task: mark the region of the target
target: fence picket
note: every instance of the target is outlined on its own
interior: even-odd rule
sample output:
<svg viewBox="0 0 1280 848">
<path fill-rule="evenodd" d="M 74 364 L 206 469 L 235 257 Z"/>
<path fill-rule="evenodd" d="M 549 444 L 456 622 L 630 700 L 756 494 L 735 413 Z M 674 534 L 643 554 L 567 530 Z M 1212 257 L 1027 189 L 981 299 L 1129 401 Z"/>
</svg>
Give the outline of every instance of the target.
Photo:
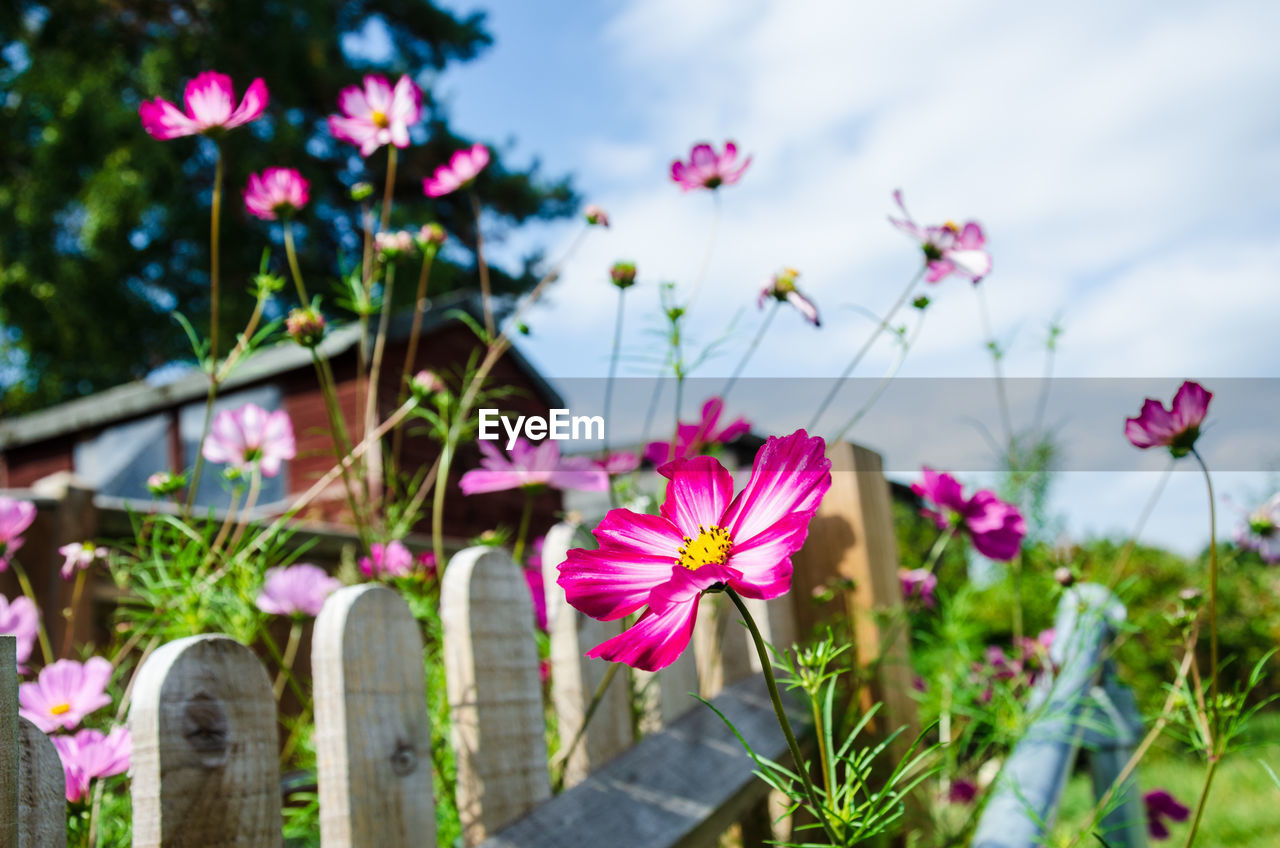
<svg viewBox="0 0 1280 848">
<path fill-rule="evenodd" d="M 27 719 L 19 717 L 20 747 L 18 815 L 19 824 L 17 842 L 18 848 L 66 848 L 66 828 L 65 773 L 58 751 L 48 736 Z"/>
<path fill-rule="evenodd" d="M 457 801 L 466 843 L 473 845 L 551 796 L 532 604 L 524 575 L 505 550 L 472 546 L 455 555 L 443 573 L 441 607 L 447 688 L 457 762 Z"/>
<path fill-rule="evenodd" d="M 208 848 L 237 845 L 277 848 L 282 844 L 281 811 L 276 714 L 271 684 L 262 665 L 247 647 L 224 635 L 202 635 L 176 640 L 160 647 L 139 669 L 134 685 L 129 721 L 133 742 L 132 783 L 134 848 Z"/>
<path fill-rule="evenodd" d="M 417 623 L 402 596 L 385 586 L 368 584 L 343 588 L 328 598 L 316 622 L 312 656 L 315 698 L 315 741 L 318 767 L 321 837 L 324 848 L 406 848 L 436 844 L 429 723 L 426 711 L 423 645 Z"/>
<path fill-rule="evenodd" d="M 8 635 L 0 635 L 0 845 L 16 845 L 18 838 L 19 778 L 19 741 L 20 735 L 17 693 L 18 686 L 16 666 L 16 637 Z"/>
</svg>

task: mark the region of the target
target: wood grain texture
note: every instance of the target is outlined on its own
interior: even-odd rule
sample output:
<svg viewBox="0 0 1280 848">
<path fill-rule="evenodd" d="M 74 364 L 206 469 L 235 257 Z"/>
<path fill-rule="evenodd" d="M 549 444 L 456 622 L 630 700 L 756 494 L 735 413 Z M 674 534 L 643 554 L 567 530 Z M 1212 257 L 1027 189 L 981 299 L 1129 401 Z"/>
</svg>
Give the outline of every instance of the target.
<svg viewBox="0 0 1280 848">
<path fill-rule="evenodd" d="M 312 654 L 315 694 L 315 741 L 318 767 L 321 837 L 324 848 L 405 848 L 436 845 L 429 721 L 426 712 L 423 646 L 418 625 L 403 598 L 385 586 L 368 584 L 343 588 L 329 596 L 316 622 Z"/>
<path fill-rule="evenodd" d="M 466 844 L 474 845 L 550 796 L 545 727 L 532 604 L 524 574 L 504 549 L 472 546 L 455 555 L 444 572 L 441 593 L 441 610 L 448 696 L 452 721 L 452 735 L 457 761 L 457 802 Z"/>
<path fill-rule="evenodd" d="M 19 746 L 20 732 L 17 695 L 18 683 L 16 667 L 16 637 L 8 635 L 0 635 L 0 845 L 16 845 L 18 838 L 19 777 Z"/>
<path fill-rule="evenodd" d="M 271 684 L 263 667 L 249 649 L 226 636 L 204 634 L 164 644 L 140 667 L 134 685 L 129 721 L 132 743 L 133 848 L 229 848 L 233 846 L 277 848 L 283 844 L 276 716 Z"/>
<path fill-rule="evenodd" d="M 63 765 L 55 746 L 46 734 L 25 718 L 19 718 L 20 730 L 19 796 L 18 807 L 19 830 L 16 845 L 20 848 L 66 848 L 66 784 Z"/>
</svg>

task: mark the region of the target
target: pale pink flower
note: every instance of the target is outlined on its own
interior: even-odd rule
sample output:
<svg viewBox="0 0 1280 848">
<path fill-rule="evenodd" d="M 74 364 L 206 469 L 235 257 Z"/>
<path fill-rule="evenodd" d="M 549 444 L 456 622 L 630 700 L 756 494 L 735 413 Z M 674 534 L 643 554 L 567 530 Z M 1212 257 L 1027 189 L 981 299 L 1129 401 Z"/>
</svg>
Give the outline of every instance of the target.
<svg viewBox="0 0 1280 848">
<path fill-rule="evenodd" d="M 26 672 L 25 664 L 30 656 L 37 638 L 40 614 L 35 604 L 28 598 L 24 596 L 15 597 L 12 601 L 0 595 L 0 635 L 10 635 L 16 637 L 16 659 L 19 672 Z"/>
<path fill-rule="evenodd" d="M 587 457 L 561 458 L 558 441 L 547 439 L 535 445 L 520 437 L 507 456 L 489 440 L 481 440 L 477 443 L 484 456 L 481 462 L 482 468 L 466 472 L 459 481 L 460 489 L 467 495 L 500 491 L 511 489 L 544 486 L 562 490 L 605 491 L 608 487 L 608 476 Z"/>
<path fill-rule="evenodd" d="M 430 197 L 442 197 L 470 184 L 487 165 L 490 160 L 490 153 L 484 144 L 476 143 L 470 147 L 454 152 L 448 163 L 437 167 L 433 175 L 423 180 L 423 192 Z"/>
<path fill-rule="evenodd" d="M 19 691 L 20 713 L 48 734 L 58 729 L 74 730 L 88 714 L 110 704 L 106 688 L 112 674 L 112 664 L 102 657 L 92 657 L 83 664 L 69 659 L 58 660 L 42 669 L 36 681 L 21 684 Z"/>
<path fill-rule="evenodd" d="M 284 567 L 272 567 L 265 572 L 263 587 L 256 600 L 257 607 L 267 614 L 287 616 L 302 615 L 314 617 L 319 614 L 327 597 L 342 586 L 341 582 L 317 566 L 305 563 Z"/>
<path fill-rule="evenodd" d="M 143 102 L 138 109 L 145 132 L 159 140 L 166 140 L 218 130 L 227 130 L 250 122 L 263 115 L 268 99 L 268 90 L 262 78 L 255 79 L 247 89 L 238 107 L 234 105 L 234 90 L 230 76 L 214 71 L 204 71 L 187 84 L 184 95 L 185 113 L 174 104 L 161 98 Z"/>
<path fill-rule="evenodd" d="M 599 205 L 591 204 L 584 209 L 584 216 L 589 225 L 597 225 L 606 228 L 610 227 L 610 220 L 607 211 Z"/>
<path fill-rule="evenodd" d="M 741 163 L 737 164 L 738 149 L 734 141 L 726 141 L 723 153 L 717 155 L 711 145 L 706 143 L 699 143 L 692 148 L 688 163 L 676 159 L 671 166 L 671 178 L 686 191 L 702 188 L 711 190 L 738 182 L 753 159 L 748 155 Z"/>
<path fill-rule="evenodd" d="M 36 516 L 36 506 L 31 502 L 0 496 L 0 572 L 6 570 L 13 555 L 23 544 L 22 534 L 29 528 Z"/>
<path fill-rule="evenodd" d="M 935 593 L 938 582 L 937 577 L 930 570 L 923 568 L 909 570 L 899 569 L 899 577 L 901 590 L 904 600 L 909 601 L 918 600 L 924 607 L 932 609 L 936 604 Z"/>
<path fill-rule="evenodd" d="M 629 452 L 609 453 L 604 459 L 594 461 L 598 467 L 611 477 L 626 474 L 636 470 L 640 464 L 641 460 L 636 454 Z"/>
<path fill-rule="evenodd" d="M 89 568 L 94 562 L 106 559 L 109 553 L 108 549 L 97 546 L 92 541 L 70 543 L 60 547 L 57 552 L 65 558 L 60 573 L 64 580 L 70 579 L 77 570 L 83 570 Z"/>
<path fill-rule="evenodd" d="M 263 220 L 276 220 L 279 216 L 287 217 L 303 208 L 309 202 L 309 183 L 296 169 L 274 167 L 265 169 L 261 174 L 251 174 L 244 192 L 244 204 L 249 213 Z"/>
<path fill-rule="evenodd" d="M 125 773 L 129 769 L 131 753 L 131 738 L 128 728 L 118 725 L 107 734 L 95 729 L 84 729 L 72 736 L 59 735 L 51 738 L 63 763 L 66 785 L 66 801 L 75 803 L 86 799 L 91 779 L 109 777 Z"/>
<path fill-rule="evenodd" d="M 408 548 L 400 541 L 394 540 L 386 544 L 374 543 L 370 546 L 370 556 L 360 558 L 359 565 L 361 573 L 370 578 L 393 577 L 407 577 L 413 573 L 415 560 Z"/>
<path fill-rule="evenodd" d="M 991 256 L 985 248 L 986 238 L 981 226 L 976 221 L 968 221 L 963 226 L 950 222 L 937 226 L 920 226 L 912 219 L 905 206 L 901 189 L 894 192 L 894 199 L 904 217 L 900 219 L 890 216 L 890 222 L 918 242 L 924 254 L 927 268 L 924 279 L 930 283 L 936 283 L 954 273 L 967 278 L 975 283 L 989 274 L 992 267 Z"/>
<path fill-rule="evenodd" d="M 339 107 L 344 115 L 332 115 L 327 119 L 330 131 L 334 138 L 359 146 L 361 156 L 367 157 L 380 147 L 389 144 L 404 149 L 410 142 L 408 128 L 420 120 L 422 112 L 422 91 L 407 75 L 401 77 L 393 88 L 385 76 L 368 74 L 363 81 L 363 86 L 353 86 L 343 89 L 339 96 Z"/>
<path fill-rule="evenodd" d="M 227 464 L 240 471 L 246 470 L 255 464 L 259 465 L 264 476 L 272 477 L 280 472 L 282 461 L 295 458 L 296 443 L 290 418 L 284 410 L 269 412 L 250 402 L 232 411 L 223 410 L 214 416 L 209 435 L 203 446 L 203 456 L 207 461 Z"/>
<path fill-rule="evenodd" d="M 770 297 L 779 302 L 789 302 L 807 321 L 817 327 L 821 326 L 818 310 L 814 302 L 797 289 L 795 282 L 800 273 L 790 267 L 770 277 L 758 295 L 757 306 L 762 309 Z"/>
<path fill-rule="evenodd" d="M 1246 514 L 1245 519 L 1237 528 L 1235 534 L 1236 544 L 1243 550 L 1255 551 L 1263 561 L 1269 564 L 1280 562 L 1280 493 L 1277 493 L 1252 512 Z"/>
<path fill-rule="evenodd" d="M 750 431 L 750 423 L 740 416 L 722 427 L 720 421 L 724 405 L 722 399 L 717 396 L 709 399 L 702 406 L 700 420 L 696 423 L 680 423 L 677 428 L 676 440 L 674 451 L 669 442 L 652 441 L 645 446 L 645 457 L 656 465 L 675 459 L 690 458 L 710 445 L 731 443 Z"/>
<path fill-rule="evenodd" d="M 378 232 L 374 238 L 374 246 L 381 259 L 390 259 L 403 254 L 410 254 L 418 244 L 414 234 L 406 230 Z"/>
<path fill-rule="evenodd" d="M 1001 500 L 993 491 L 983 489 L 965 498 L 960 482 L 949 474 L 936 472 L 926 466 L 922 472 L 922 479 L 911 486 L 912 491 L 930 504 L 920 511 L 926 517 L 932 520 L 939 529 L 951 527 L 968 536 L 979 553 L 993 560 L 1008 561 L 1017 556 L 1027 531 L 1025 520 L 1015 505 Z"/>
</svg>

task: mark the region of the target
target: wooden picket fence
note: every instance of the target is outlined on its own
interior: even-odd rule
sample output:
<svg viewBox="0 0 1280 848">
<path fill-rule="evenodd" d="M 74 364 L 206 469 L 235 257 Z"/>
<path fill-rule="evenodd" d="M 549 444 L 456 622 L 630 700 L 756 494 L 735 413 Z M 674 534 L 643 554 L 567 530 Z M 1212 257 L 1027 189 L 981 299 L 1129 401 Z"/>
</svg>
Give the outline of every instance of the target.
<svg viewBox="0 0 1280 848">
<path fill-rule="evenodd" d="M 720 719 L 689 696 L 708 696 L 761 754 L 783 760 L 786 751 L 745 629 L 726 605 L 705 598 L 692 649 L 666 670 L 629 682 L 621 674 L 607 692 L 565 769 L 565 791 L 553 797 L 532 604 L 521 569 L 502 548 L 472 547 L 455 554 L 442 574 L 441 605 L 445 670 L 457 775 L 456 798 L 466 846 L 707 848 L 736 823 L 744 846 L 762 845 L 778 828 L 765 785 L 752 776 L 752 762 Z M 276 705 L 267 672 L 249 648 L 223 635 L 197 635 L 162 645 L 138 668 L 128 707 L 133 747 L 131 783 L 134 848 L 283 845 Z M 344 587 L 330 596 L 314 625 L 311 654 L 321 842 L 327 848 L 435 846 L 435 800 L 420 629 L 403 598 L 383 585 Z M 821 615 L 810 590 L 831 583 L 836 613 L 900 603 L 888 490 L 877 456 L 858 447 L 837 446 L 835 485 L 814 526 L 813 542 L 796 558 L 797 592 L 752 610 L 770 639 L 786 644 Z M 62 766 L 49 739 L 17 714 L 12 636 L 0 638 L 0 846 L 63 847 L 65 838 Z M 621 622 L 596 622 L 568 606 L 553 579 L 566 549 L 591 544 L 589 535 L 568 523 L 549 532 L 544 549 L 549 620 L 552 701 L 562 741 L 574 737 L 608 664 L 584 658 L 585 650 L 620 631 Z M 859 653 L 874 664 L 881 690 L 891 691 L 907 672 L 898 637 L 885 641 L 862 625 L 856 629 Z M 634 685 L 647 694 L 643 739 L 635 740 L 631 698 Z M 910 712 L 891 702 L 880 729 L 914 724 Z"/>
</svg>

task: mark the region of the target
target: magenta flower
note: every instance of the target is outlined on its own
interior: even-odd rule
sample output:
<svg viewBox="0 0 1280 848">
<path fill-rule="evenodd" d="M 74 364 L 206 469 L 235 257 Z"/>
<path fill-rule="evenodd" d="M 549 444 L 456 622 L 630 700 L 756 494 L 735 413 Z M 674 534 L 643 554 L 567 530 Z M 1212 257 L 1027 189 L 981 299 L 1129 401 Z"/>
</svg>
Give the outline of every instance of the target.
<svg viewBox="0 0 1280 848">
<path fill-rule="evenodd" d="M 1138 417 L 1126 419 L 1125 434 L 1129 441 L 1138 448 L 1167 447 L 1175 458 L 1180 458 L 1191 452 L 1200 434 L 1200 428 L 1206 416 L 1209 403 L 1213 395 L 1196 382 L 1186 381 L 1179 388 L 1168 411 L 1158 400 L 1147 398 Z"/>
<path fill-rule="evenodd" d="M 131 738 L 128 729 L 118 725 L 107 734 L 95 729 L 84 729 L 72 736 L 62 735 L 51 737 L 63 763 L 66 783 L 66 799 L 70 802 L 79 802 L 87 796 L 89 784 L 92 779 L 113 776 L 126 772 L 130 766 Z"/>
<path fill-rule="evenodd" d="M 677 660 L 689 642 L 702 593 L 728 587 L 751 599 L 771 599 L 788 591 L 792 572 L 791 555 L 803 545 L 811 519 L 831 483 L 830 462 L 825 456 L 825 442 L 800 430 L 786 437 L 770 437 L 756 456 L 748 483 L 734 498 L 732 475 L 717 461 L 707 456 L 667 463 L 657 470 L 670 480 L 660 514 L 653 516 L 622 509 L 611 510 L 594 532 L 600 548 L 571 550 L 559 568 L 558 582 L 572 606 L 599 620 L 615 620 L 639 612 L 639 618 L 631 628 L 591 650 L 588 654 L 653 672 Z"/>
<path fill-rule="evenodd" d="M 418 568 L 425 577 L 434 577 L 437 572 L 437 561 L 433 552 L 429 551 L 423 551 L 415 557 L 415 562 Z"/>
<path fill-rule="evenodd" d="M 274 477 L 280 472 L 282 461 L 295 458 L 296 446 L 291 420 L 286 411 L 278 410 L 270 413 L 251 402 L 231 411 L 224 410 L 215 415 L 209 434 L 203 445 L 203 457 L 210 462 L 225 463 L 240 471 L 245 471 L 257 463 L 266 477 Z"/>
<path fill-rule="evenodd" d="M 102 657 L 92 657 L 83 664 L 69 659 L 58 660 L 42 669 L 36 681 L 21 684 L 19 691 L 20 713 L 47 734 L 59 729 L 74 730 L 87 715 L 109 704 L 110 700 L 105 691 L 112 674 L 112 664 Z"/>
<path fill-rule="evenodd" d="M 370 547 L 370 556 L 362 557 L 359 562 L 360 572 L 369 578 L 394 577 L 407 577 L 413 573 L 414 565 L 413 555 L 403 543 L 395 539 L 387 544 L 373 543 Z"/>
<path fill-rule="evenodd" d="M 716 444 L 729 444 L 750 431 L 750 423 L 741 416 L 721 428 L 719 424 L 724 402 L 718 397 L 712 397 L 702 404 L 701 419 L 697 424 L 679 423 L 674 451 L 669 442 L 650 442 L 645 449 L 645 457 L 656 465 L 670 460 L 690 458 L 708 446 Z"/>
<path fill-rule="evenodd" d="M 139 114 L 145 131 L 157 140 L 166 140 L 218 130 L 228 130 L 253 121 L 262 115 L 268 102 L 268 90 L 262 78 L 255 79 L 247 89 L 238 107 L 234 107 L 234 90 L 230 76 L 214 71 L 206 71 L 199 74 L 187 84 L 184 96 L 186 112 L 180 111 L 175 104 L 160 98 L 142 103 L 139 108 Z"/>
<path fill-rule="evenodd" d="M 986 238 L 981 226 L 976 221 L 968 221 L 962 227 L 950 221 L 940 226 L 921 227 L 912 219 L 905 206 L 901 189 L 894 192 L 894 200 L 903 213 L 904 219 L 888 218 L 892 224 L 919 242 L 924 254 L 927 267 L 925 282 L 936 283 L 954 273 L 976 283 L 989 274 L 992 266 L 991 256 L 985 248 Z"/>
<path fill-rule="evenodd" d="M 711 145 L 706 143 L 698 143 L 692 147 L 688 163 L 676 159 L 671 166 L 671 177 L 685 191 L 702 188 L 713 190 L 722 186 L 737 183 L 751 162 L 752 156 L 747 156 L 738 166 L 737 161 L 738 152 L 736 144 L 731 140 L 725 142 L 724 153 L 717 155 Z"/>
<path fill-rule="evenodd" d="M 0 572 L 6 570 L 13 555 L 23 544 L 22 534 L 30 527 L 36 517 L 36 508 L 34 503 L 0 496 Z"/>
<path fill-rule="evenodd" d="M 531 566 L 523 570 L 530 594 L 534 611 L 535 622 L 538 629 L 544 631 L 548 630 L 548 617 L 545 592 L 544 576 L 540 567 Z"/>
<path fill-rule="evenodd" d="M 966 805 L 971 804 L 977 797 L 980 788 L 970 779 L 958 778 L 950 782 L 947 795 L 947 799 L 951 804 Z"/>
<path fill-rule="evenodd" d="M 936 604 L 935 593 L 938 581 L 936 576 L 930 570 L 923 568 L 909 570 L 899 569 L 899 576 L 901 589 L 904 600 L 910 601 L 917 600 L 925 607 L 932 609 Z"/>
<path fill-rule="evenodd" d="M 244 192 L 244 204 L 249 213 L 263 220 L 275 220 L 279 217 L 288 217 L 303 208 L 309 202 L 309 183 L 296 169 L 274 167 L 265 169 L 261 174 L 251 174 Z"/>
<path fill-rule="evenodd" d="M 608 487 L 608 476 L 586 457 L 561 458 L 559 442 L 549 439 L 536 444 L 519 437 L 507 457 L 490 440 L 479 440 L 479 447 L 484 456 L 481 461 L 482 468 L 466 472 L 459 481 L 460 489 L 467 495 L 541 486 L 564 490 L 605 491 Z"/>
<path fill-rule="evenodd" d="M 487 165 L 490 160 L 490 152 L 483 144 L 475 143 L 471 147 L 456 151 L 452 155 L 448 163 L 437 167 L 433 175 L 423 180 L 423 190 L 426 195 L 433 198 L 445 196 L 470 184 Z"/>
<path fill-rule="evenodd" d="M 1242 549 L 1256 552 L 1263 561 L 1269 564 L 1280 562 L 1280 493 L 1277 493 L 1252 512 L 1247 514 L 1244 522 L 1237 527 L 1235 534 L 1236 545 Z"/>
<path fill-rule="evenodd" d="M 1155 789 L 1144 794 L 1143 799 L 1148 821 L 1148 833 L 1153 840 L 1167 840 L 1171 834 L 1166 821 L 1175 822 L 1186 822 L 1190 815 L 1190 809 L 1177 800 L 1172 794 L 1163 789 Z"/>
<path fill-rule="evenodd" d="M 338 140 L 357 145 L 361 156 L 367 157 L 383 145 L 392 144 L 400 148 L 408 147 L 410 140 L 408 128 L 419 121 L 422 111 L 422 91 L 407 75 L 400 78 L 393 88 L 385 76 L 368 74 L 363 81 L 363 86 L 353 86 L 343 89 L 339 96 L 339 107 L 343 115 L 329 115 L 328 123 L 331 134 Z"/>
<path fill-rule="evenodd" d="M 622 475 L 635 471 L 640 466 L 640 459 L 636 454 L 629 452 L 609 453 L 604 459 L 595 461 L 595 465 L 611 477 Z"/>
<path fill-rule="evenodd" d="M 106 548 L 98 547 L 92 542 L 75 542 L 59 547 L 58 553 L 65 558 L 60 572 L 62 579 L 66 580 L 71 578 L 75 571 L 89 568 L 94 562 L 105 559 L 109 552 Z"/>
<path fill-rule="evenodd" d="M 266 614 L 288 616 L 300 615 L 313 617 L 318 615 L 327 597 L 342 586 L 341 582 L 317 566 L 304 563 L 286 567 L 275 567 L 267 569 L 262 590 L 255 601 L 258 608 Z"/>
<path fill-rule="evenodd" d="M 912 484 L 912 491 L 933 506 L 921 509 L 921 514 L 931 519 L 940 530 L 950 526 L 967 535 L 977 551 L 990 559 L 1008 561 L 1016 557 L 1027 531 L 1025 521 L 1017 507 L 1001 500 L 990 490 L 980 490 L 967 499 L 963 494 L 961 484 L 949 474 L 936 472 L 924 467 L 922 481 Z"/>
<path fill-rule="evenodd" d="M 0 635 L 10 635 L 16 637 L 16 659 L 19 673 L 26 672 L 25 663 L 29 658 L 36 640 L 39 626 L 39 611 L 35 604 L 25 596 L 16 597 L 11 601 L 0 594 Z"/>
<path fill-rule="evenodd" d="M 770 278 L 760 292 L 757 299 L 758 308 L 763 309 L 767 301 L 771 297 L 777 301 L 790 303 L 810 323 L 817 327 L 821 326 L 818 310 L 815 303 L 796 288 L 795 281 L 799 274 L 795 269 L 787 268 Z"/>
</svg>

